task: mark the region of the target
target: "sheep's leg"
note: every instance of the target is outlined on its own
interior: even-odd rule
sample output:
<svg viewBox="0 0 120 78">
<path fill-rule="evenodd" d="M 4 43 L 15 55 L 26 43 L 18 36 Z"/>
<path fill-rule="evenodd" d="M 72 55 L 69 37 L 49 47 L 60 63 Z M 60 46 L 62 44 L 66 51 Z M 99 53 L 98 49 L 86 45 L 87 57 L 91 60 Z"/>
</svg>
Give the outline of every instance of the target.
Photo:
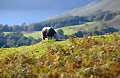
<svg viewBox="0 0 120 78">
<path fill-rule="evenodd" d="M 42 40 L 45 40 L 45 38 L 42 32 L 41 34 Z"/>
</svg>

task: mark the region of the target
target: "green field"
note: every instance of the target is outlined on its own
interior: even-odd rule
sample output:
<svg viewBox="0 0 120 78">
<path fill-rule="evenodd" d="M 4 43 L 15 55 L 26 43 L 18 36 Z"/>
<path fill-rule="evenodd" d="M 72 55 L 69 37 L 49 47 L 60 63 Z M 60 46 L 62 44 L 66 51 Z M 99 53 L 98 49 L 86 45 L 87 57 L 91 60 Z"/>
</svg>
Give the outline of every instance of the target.
<svg viewBox="0 0 120 78">
<path fill-rule="evenodd" d="M 56 29 L 56 31 L 60 29 L 62 29 L 63 30 L 65 35 L 73 34 L 80 30 L 84 30 L 82 29 L 87 27 L 84 26 L 94 24 L 96 22 L 90 22 L 88 23 L 87 23 L 80 25 L 69 26 Z M 87 29 L 86 28 L 86 30 L 87 30 Z"/>
<path fill-rule="evenodd" d="M 35 31 L 31 33 L 29 33 L 23 32 L 24 36 L 27 37 L 32 37 L 36 39 L 41 38 L 41 31 Z"/>
<path fill-rule="evenodd" d="M 63 30 L 65 35 L 73 34 L 80 30 L 83 31 L 83 30 L 87 31 L 88 29 L 89 28 L 85 26 L 88 25 L 88 26 L 94 24 L 96 24 L 96 22 L 90 22 L 88 23 L 87 23 L 80 25 L 69 26 L 56 29 L 54 30 L 59 31 L 57 30 L 62 29 Z M 41 31 L 35 31 L 31 33 L 25 33 L 24 31 L 24 36 L 29 37 L 30 36 L 36 39 L 41 38 Z"/>
<path fill-rule="evenodd" d="M 116 78 L 120 77 L 120 67 L 119 69 L 120 63 L 120 36 L 117 35 L 117 33 L 112 34 L 114 35 L 110 35 L 94 36 L 89 38 L 83 37 L 85 38 L 71 38 L 67 40 L 63 41 L 54 41 L 56 40 L 43 41 L 35 45 L 18 47 L 8 48 L 0 48 L 0 78 L 68 78 L 91 78 L 89 77 L 96 78 Z"/>
</svg>

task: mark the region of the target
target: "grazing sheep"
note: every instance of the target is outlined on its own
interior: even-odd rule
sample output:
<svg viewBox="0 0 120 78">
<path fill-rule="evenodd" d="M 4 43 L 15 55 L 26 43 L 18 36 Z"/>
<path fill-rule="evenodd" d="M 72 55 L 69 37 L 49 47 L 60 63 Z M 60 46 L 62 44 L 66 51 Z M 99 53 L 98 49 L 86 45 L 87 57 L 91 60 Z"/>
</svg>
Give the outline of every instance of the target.
<svg viewBox="0 0 120 78">
<path fill-rule="evenodd" d="M 55 30 L 51 27 L 44 27 L 42 30 L 41 35 L 42 33 L 42 40 L 45 40 L 47 37 L 47 41 L 48 40 L 52 39 L 53 36 L 57 41 L 58 39 L 58 35 Z"/>
</svg>

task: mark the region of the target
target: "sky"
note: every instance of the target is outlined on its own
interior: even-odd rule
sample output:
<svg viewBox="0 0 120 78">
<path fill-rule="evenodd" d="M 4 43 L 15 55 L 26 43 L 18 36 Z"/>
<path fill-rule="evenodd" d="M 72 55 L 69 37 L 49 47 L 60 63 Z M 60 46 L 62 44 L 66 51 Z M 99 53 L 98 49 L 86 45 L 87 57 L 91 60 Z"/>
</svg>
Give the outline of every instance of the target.
<svg viewBox="0 0 120 78">
<path fill-rule="evenodd" d="M 6 24 L 10 26 L 15 25 L 22 25 L 24 23 L 29 24 L 33 23 L 40 22 L 47 20 L 47 18 L 61 14 L 62 14 L 75 8 L 79 8 L 88 4 L 95 1 L 101 1 L 99 0 L 0 0 L 0 24 L 6 25 L 4 24 Z"/>
</svg>

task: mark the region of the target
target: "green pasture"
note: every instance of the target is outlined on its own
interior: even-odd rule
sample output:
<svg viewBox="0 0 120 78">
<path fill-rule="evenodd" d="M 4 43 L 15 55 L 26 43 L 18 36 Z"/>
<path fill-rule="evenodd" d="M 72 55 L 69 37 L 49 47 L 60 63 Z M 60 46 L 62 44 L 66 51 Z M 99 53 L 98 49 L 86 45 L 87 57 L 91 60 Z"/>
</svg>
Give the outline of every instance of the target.
<svg viewBox="0 0 120 78">
<path fill-rule="evenodd" d="M 86 30 L 84 29 L 88 30 L 87 29 L 86 25 L 90 25 L 95 23 L 97 22 L 90 22 L 80 25 L 69 26 L 56 29 L 56 31 L 60 29 L 62 29 L 63 30 L 65 35 L 70 35 L 76 33 L 78 31 L 82 31 L 83 29 Z"/>
<path fill-rule="evenodd" d="M 23 32 L 23 33 L 25 37 L 32 37 L 36 39 L 41 38 L 41 31 L 35 31 L 31 33 Z"/>
</svg>

